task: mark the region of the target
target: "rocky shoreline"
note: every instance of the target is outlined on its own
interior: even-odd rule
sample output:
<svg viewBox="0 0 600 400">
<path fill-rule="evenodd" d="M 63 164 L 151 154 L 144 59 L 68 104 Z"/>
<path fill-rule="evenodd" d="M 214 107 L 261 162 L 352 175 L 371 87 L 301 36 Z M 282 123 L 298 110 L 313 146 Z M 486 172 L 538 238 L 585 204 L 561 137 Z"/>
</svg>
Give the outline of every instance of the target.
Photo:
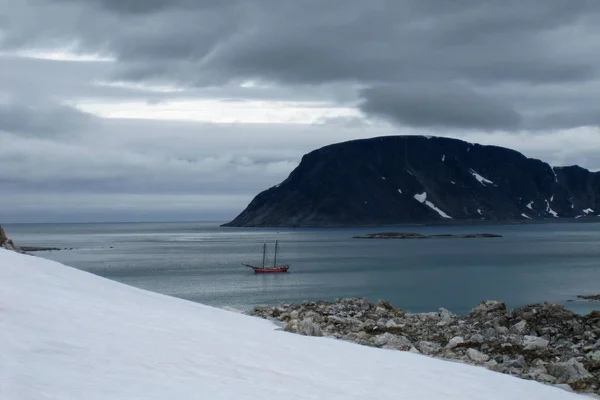
<svg viewBox="0 0 600 400">
<path fill-rule="evenodd" d="M 578 295 L 577 298 L 590 301 L 600 301 L 600 294 L 596 295 Z"/>
<path fill-rule="evenodd" d="M 482 366 L 488 369 L 577 391 L 600 395 L 600 309 L 582 316 L 565 309 L 561 304 L 546 303 L 529 305 L 510 310 L 500 301 L 483 301 L 466 315 L 458 315 L 442 308 L 438 312 L 422 313 L 408 313 L 384 301 L 375 303 L 363 298 L 346 298 L 328 302 L 324 301 L 295 303 L 282 303 L 275 306 L 257 306 L 247 314 L 272 320 L 287 331 L 310 336 L 326 336 L 375 347 L 420 353 L 439 358 L 455 360 Z"/>
<path fill-rule="evenodd" d="M 59 248 L 53 247 L 31 246 L 20 246 L 15 244 L 13 240 L 9 239 L 1 225 L 0 226 L 0 248 L 3 248 L 7 250 L 15 251 L 20 253 L 27 254 L 30 252 L 51 251 L 66 250 L 71 250 L 74 248 Z"/>
<path fill-rule="evenodd" d="M 456 238 L 495 238 L 502 237 L 501 235 L 486 233 L 464 234 L 441 234 L 427 235 L 416 233 L 390 232 L 379 232 L 377 233 L 370 233 L 365 235 L 357 236 L 353 236 L 354 239 L 433 239 Z"/>
</svg>

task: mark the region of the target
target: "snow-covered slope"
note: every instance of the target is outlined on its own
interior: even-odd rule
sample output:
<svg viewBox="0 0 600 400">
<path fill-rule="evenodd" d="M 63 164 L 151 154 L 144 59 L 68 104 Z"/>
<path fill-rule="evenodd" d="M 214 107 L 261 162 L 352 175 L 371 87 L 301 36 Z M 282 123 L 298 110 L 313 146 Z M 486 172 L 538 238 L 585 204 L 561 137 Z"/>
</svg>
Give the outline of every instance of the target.
<svg viewBox="0 0 600 400">
<path fill-rule="evenodd" d="M 0 400 L 79 399 L 178 399 L 259 399 L 263 400 L 322 399 L 378 399 L 502 399 L 580 399 L 584 397 L 563 390 L 489 371 L 482 368 L 438 360 L 411 353 L 365 347 L 332 339 L 305 337 L 281 331 L 267 321 L 133 288 L 53 262 L 0 249 Z"/>
</svg>

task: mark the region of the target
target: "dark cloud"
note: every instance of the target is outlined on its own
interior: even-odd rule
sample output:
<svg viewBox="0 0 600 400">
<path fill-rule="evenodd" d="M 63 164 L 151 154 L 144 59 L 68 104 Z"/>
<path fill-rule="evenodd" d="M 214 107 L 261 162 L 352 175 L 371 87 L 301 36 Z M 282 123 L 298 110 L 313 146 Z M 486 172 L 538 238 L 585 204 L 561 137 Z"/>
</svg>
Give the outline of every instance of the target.
<svg viewBox="0 0 600 400">
<path fill-rule="evenodd" d="M 380 86 L 368 88 L 361 91 L 361 95 L 364 99 L 359 108 L 365 113 L 384 117 L 392 121 L 411 126 L 432 128 L 460 128 L 494 130 L 513 130 L 518 127 L 521 119 L 520 115 L 509 107 L 497 101 L 490 99 L 458 86 L 439 84 L 407 84 L 394 86 Z"/>
<path fill-rule="evenodd" d="M 55 104 L 26 104 L 11 102 L 0 102 L 0 131 L 18 134 L 49 137 L 74 134 L 86 129 L 91 125 L 97 122 L 97 118 L 89 114 L 80 111 L 74 108 L 67 106 Z"/>
<path fill-rule="evenodd" d="M 327 85 L 372 87 L 403 86 L 408 82 L 422 82 L 430 85 L 458 83 L 487 100 L 478 110 L 491 113 L 489 117 L 467 118 L 469 127 L 486 129 L 493 127 L 513 129 L 517 118 L 510 109 L 527 119 L 531 110 L 536 115 L 566 108 L 570 128 L 590 123 L 590 118 L 577 119 L 579 104 L 564 105 L 559 95 L 555 96 L 552 110 L 534 110 L 536 103 L 521 106 L 519 98 L 492 100 L 498 88 L 504 85 L 561 85 L 566 90 L 573 85 L 598 81 L 599 66 L 594 55 L 600 53 L 600 2 L 589 0 L 476 1 L 408 0 L 351 0 L 344 2 L 256 0 L 252 1 L 180 0 L 121 1 L 115 0 L 43 0 L 34 4 L 29 0 L 13 8 L 14 17 L 4 30 L 5 46 L 43 46 L 77 42 L 76 49 L 113 55 L 118 61 L 107 76 L 113 79 L 147 83 L 174 83 L 184 87 L 219 88 L 249 80 L 259 80 L 283 88 Z M 431 123 L 415 117 L 416 126 L 436 126 L 449 118 L 458 127 L 469 110 L 458 110 L 452 102 L 437 101 L 430 111 Z M 415 99 L 410 104 L 420 103 L 428 94 L 413 92 Z M 404 116 L 401 120 L 406 124 L 413 120 Z M 41 21 L 32 16 L 48 15 Z M 525 121 L 523 127 L 536 125 Z"/>
<path fill-rule="evenodd" d="M 116 13 L 137 14 L 155 13 L 167 9 L 177 8 L 190 9 L 208 9 L 220 5 L 221 0 L 54 0 L 58 2 L 73 3 L 79 3 L 84 2 Z"/>
<path fill-rule="evenodd" d="M 600 109 L 596 107 L 592 107 L 588 106 L 579 110 L 558 111 L 531 117 L 528 123 L 528 128 L 533 129 L 541 130 L 548 129 L 567 129 L 576 126 L 600 126 Z"/>
</svg>

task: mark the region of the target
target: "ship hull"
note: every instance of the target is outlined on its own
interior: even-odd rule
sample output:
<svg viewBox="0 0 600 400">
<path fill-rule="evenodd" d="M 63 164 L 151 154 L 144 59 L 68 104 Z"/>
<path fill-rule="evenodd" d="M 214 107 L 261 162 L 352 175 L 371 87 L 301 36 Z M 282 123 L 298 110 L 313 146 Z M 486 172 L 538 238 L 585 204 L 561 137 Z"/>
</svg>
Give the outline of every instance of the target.
<svg viewBox="0 0 600 400">
<path fill-rule="evenodd" d="M 253 267 L 254 272 L 257 273 L 280 273 L 287 272 L 289 268 L 290 267 L 285 266 L 286 267 L 264 267 L 266 268 L 258 267 Z"/>
</svg>

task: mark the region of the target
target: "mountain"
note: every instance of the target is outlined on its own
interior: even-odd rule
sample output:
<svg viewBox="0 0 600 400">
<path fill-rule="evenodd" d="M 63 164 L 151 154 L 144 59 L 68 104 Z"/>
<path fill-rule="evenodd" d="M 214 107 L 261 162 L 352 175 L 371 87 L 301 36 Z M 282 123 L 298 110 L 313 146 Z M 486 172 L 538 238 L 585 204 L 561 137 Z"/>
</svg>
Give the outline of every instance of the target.
<svg viewBox="0 0 600 400">
<path fill-rule="evenodd" d="M 441 221 L 467 221 L 472 220 L 505 221 L 590 218 L 600 214 L 600 172 L 591 172 L 578 166 L 553 167 L 539 160 L 528 158 L 516 151 L 496 146 L 486 146 L 449 138 L 417 136 L 387 136 L 345 142 L 326 146 L 304 155 L 298 167 L 281 183 L 258 194 L 241 214 L 223 226 L 335 226 L 422 223 Z"/>
</svg>

